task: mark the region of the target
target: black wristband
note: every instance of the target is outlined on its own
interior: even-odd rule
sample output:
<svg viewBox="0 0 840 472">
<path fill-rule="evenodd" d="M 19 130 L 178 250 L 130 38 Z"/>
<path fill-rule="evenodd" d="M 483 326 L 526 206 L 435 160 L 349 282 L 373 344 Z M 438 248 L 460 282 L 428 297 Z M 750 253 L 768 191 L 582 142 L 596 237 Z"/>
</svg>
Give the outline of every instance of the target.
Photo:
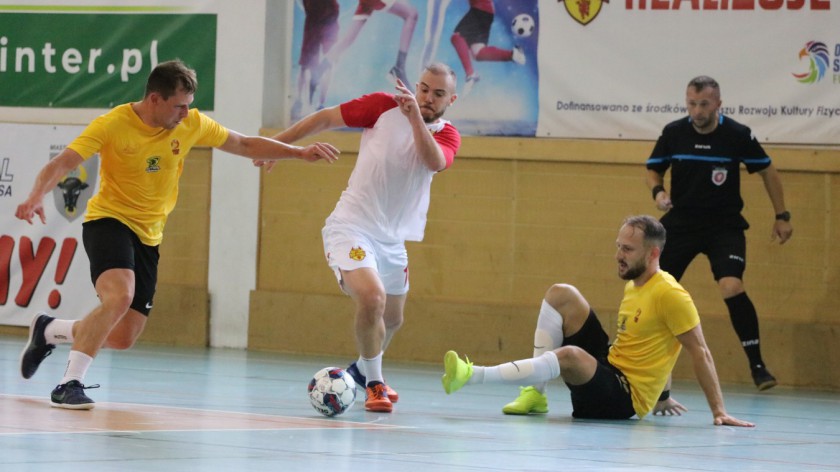
<svg viewBox="0 0 840 472">
<path fill-rule="evenodd" d="M 655 201 L 656 199 L 656 198 L 659 192 L 664 191 L 665 191 L 665 187 L 662 185 L 657 185 L 652 188 L 652 196 Z"/>
<path fill-rule="evenodd" d="M 670 398 L 670 390 L 664 390 L 659 397 L 658 401 L 664 401 Z"/>
</svg>

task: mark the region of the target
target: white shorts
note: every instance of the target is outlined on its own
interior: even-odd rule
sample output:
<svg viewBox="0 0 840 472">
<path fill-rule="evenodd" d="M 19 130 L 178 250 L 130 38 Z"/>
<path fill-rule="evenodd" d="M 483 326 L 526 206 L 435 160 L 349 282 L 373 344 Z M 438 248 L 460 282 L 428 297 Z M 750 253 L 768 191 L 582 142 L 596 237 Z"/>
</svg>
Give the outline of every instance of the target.
<svg viewBox="0 0 840 472">
<path fill-rule="evenodd" d="M 385 243 L 371 239 L 355 228 L 342 225 L 333 225 L 322 228 L 325 255 L 329 266 L 334 272 L 343 291 L 341 270 L 346 271 L 362 268 L 371 268 L 376 270 L 383 284 L 386 295 L 402 295 L 407 293 L 409 289 L 409 276 L 407 252 L 404 243 Z"/>
</svg>

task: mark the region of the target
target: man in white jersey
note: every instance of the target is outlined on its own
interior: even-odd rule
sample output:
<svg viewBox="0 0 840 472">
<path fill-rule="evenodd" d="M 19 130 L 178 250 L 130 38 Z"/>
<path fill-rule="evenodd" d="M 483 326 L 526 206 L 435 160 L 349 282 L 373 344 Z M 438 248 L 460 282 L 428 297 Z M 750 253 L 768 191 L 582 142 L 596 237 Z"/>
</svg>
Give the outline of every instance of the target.
<svg viewBox="0 0 840 472">
<path fill-rule="evenodd" d="M 358 158 L 348 184 L 322 231 L 325 253 L 329 266 L 334 270 L 343 291 L 352 297 L 356 304 L 355 333 L 360 358 L 347 369 L 361 385 L 365 385 L 367 398 L 364 406 L 368 411 L 391 412 L 398 395 L 385 384 L 382 374 L 382 354 L 403 321 L 403 310 L 409 286 L 408 263 L 405 240 L 419 241 L 423 238 L 430 195 L 430 185 L 434 174 L 450 167 L 460 144 L 460 134 L 449 122 L 441 118 L 446 110 L 455 100 L 456 77 L 452 69 L 442 63 L 433 63 L 425 68 L 413 94 L 400 80 L 396 84 L 397 94 L 373 93 L 311 114 L 273 138 L 288 143 L 328 129 L 347 127 L 363 128 Z"/>
</svg>

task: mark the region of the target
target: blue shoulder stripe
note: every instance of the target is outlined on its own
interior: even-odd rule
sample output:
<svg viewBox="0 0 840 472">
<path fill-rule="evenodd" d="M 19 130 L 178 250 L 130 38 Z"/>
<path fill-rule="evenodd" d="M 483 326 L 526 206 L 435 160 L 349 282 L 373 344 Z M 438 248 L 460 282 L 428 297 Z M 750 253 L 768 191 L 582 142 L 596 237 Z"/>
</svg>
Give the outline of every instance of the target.
<svg viewBox="0 0 840 472">
<path fill-rule="evenodd" d="M 732 161 L 732 159 L 727 157 L 705 156 L 696 155 L 688 154 L 679 154 L 673 156 L 673 159 L 680 160 L 691 160 L 696 161 L 715 162 L 719 162 L 723 163 Z"/>
</svg>

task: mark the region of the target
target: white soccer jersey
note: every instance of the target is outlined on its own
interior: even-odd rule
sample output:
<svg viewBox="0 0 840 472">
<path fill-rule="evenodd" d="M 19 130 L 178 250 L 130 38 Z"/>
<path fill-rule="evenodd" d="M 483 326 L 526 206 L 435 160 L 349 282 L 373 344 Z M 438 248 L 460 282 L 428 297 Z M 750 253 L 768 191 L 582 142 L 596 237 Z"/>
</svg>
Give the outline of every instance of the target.
<svg viewBox="0 0 840 472">
<path fill-rule="evenodd" d="M 411 128 L 406 117 L 400 112 L 392 95 L 385 93 L 375 93 L 341 104 L 341 114 L 347 126 L 364 128 L 361 139 L 359 155 L 347 187 L 343 192 L 334 210 L 327 220 L 327 225 L 351 225 L 362 230 L 372 238 L 386 242 L 419 241 L 423 239 L 430 196 L 430 185 L 435 172 L 428 169 L 417 152 Z M 427 126 L 444 153 L 449 168 L 460 144 L 460 134 L 448 121 L 441 119 Z"/>
</svg>

